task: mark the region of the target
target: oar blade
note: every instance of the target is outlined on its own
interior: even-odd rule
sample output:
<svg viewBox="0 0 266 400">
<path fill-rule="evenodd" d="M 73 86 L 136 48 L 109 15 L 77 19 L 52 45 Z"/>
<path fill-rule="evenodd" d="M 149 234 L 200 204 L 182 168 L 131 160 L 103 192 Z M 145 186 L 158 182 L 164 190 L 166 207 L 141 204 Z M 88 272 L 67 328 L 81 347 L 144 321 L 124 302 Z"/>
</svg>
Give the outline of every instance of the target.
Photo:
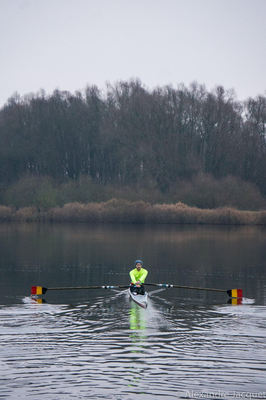
<svg viewBox="0 0 266 400">
<path fill-rule="evenodd" d="M 229 304 L 236 305 L 242 304 L 243 298 L 243 290 L 241 289 L 230 289 L 232 290 L 228 290 L 227 293 L 228 294 L 230 298 L 227 303 Z"/>
<path fill-rule="evenodd" d="M 235 298 L 243 298 L 243 290 L 241 289 L 231 289 L 227 291 L 227 294 L 230 296 L 228 297 Z"/>
<path fill-rule="evenodd" d="M 39 286 L 32 286 L 31 289 L 31 295 L 35 296 L 38 295 L 42 295 L 46 293 L 47 289 L 47 288 Z"/>
</svg>

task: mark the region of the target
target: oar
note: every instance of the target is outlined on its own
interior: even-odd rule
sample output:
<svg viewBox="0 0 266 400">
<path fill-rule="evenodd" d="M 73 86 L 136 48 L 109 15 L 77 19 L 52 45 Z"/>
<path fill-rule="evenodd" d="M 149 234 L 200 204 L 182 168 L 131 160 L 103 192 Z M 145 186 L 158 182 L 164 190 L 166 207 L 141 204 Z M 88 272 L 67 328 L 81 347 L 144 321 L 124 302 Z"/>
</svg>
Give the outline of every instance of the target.
<svg viewBox="0 0 266 400">
<path fill-rule="evenodd" d="M 129 285 L 125 286 L 115 285 L 116 286 L 104 285 L 102 286 L 89 286 L 69 287 L 55 287 L 49 288 L 38 286 L 32 286 L 31 289 L 31 295 L 41 295 L 45 294 L 49 289 L 49 291 L 56 290 L 78 290 L 97 289 L 114 289 L 118 288 L 121 289 L 125 289 L 129 287 Z"/>
<path fill-rule="evenodd" d="M 235 298 L 241 298 L 243 297 L 243 293 L 242 289 L 229 289 L 231 290 L 212 288 L 206 288 L 190 286 L 177 285 L 173 284 L 161 283 L 145 283 L 145 285 L 161 287 L 168 288 L 178 288 L 187 289 L 198 290 L 209 291 L 222 292 L 227 293 L 230 297 Z"/>
</svg>

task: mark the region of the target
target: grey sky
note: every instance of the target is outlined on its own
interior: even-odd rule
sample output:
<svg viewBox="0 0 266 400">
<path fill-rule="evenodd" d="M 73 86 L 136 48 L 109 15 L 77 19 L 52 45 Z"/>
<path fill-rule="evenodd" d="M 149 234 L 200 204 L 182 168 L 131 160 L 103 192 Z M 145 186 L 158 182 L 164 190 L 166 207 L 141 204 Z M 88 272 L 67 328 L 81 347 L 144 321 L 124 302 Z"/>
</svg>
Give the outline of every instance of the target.
<svg viewBox="0 0 266 400">
<path fill-rule="evenodd" d="M 219 83 L 227 89 L 234 88 L 239 99 L 243 100 L 250 96 L 254 97 L 259 94 L 265 94 L 266 88 L 266 0 L 0 0 L 0 107 L 16 91 L 23 95 L 44 88 L 49 94 L 56 88 L 73 92 L 93 83 L 103 89 L 107 81 L 127 80 L 138 77 L 147 87 L 152 88 L 159 85 L 171 84 L 175 87 L 179 82 L 188 85 L 195 80 L 205 85 L 210 90 Z"/>
</svg>

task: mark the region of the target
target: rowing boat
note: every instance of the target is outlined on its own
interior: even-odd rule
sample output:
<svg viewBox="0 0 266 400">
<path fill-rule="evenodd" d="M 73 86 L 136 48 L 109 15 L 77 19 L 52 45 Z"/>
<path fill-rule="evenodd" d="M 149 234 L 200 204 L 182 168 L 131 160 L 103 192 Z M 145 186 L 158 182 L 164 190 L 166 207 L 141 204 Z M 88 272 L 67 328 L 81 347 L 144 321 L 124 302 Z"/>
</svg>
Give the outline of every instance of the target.
<svg viewBox="0 0 266 400">
<path fill-rule="evenodd" d="M 143 308 L 147 308 L 148 302 L 148 294 L 147 291 L 144 295 L 140 294 L 136 294 L 131 292 L 129 288 L 128 290 L 129 294 L 131 299 L 137 304 Z"/>
</svg>

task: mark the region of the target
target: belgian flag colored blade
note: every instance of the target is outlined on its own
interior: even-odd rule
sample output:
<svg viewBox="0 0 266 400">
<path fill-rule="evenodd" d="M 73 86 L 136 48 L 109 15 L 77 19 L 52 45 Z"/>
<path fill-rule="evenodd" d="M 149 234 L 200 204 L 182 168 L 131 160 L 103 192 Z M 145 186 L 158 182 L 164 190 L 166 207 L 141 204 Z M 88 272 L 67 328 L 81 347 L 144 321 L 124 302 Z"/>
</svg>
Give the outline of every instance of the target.
<svg viewBox="0 0 266 400">
<path fill-rule="evenodd" d="M 47 288 L 39 286 L 32 286 L 31 291 L 31 295 L 42 295 L 46 293 L 47 289 Z"/>
<path fill-rule="evenodd" d="M 231 298 L 241 298 L 242 300 L 243 294 L 243 290 L 241 289 L 230 289 L 232 290 L 228 290 L 227 293 Z"/>
</svg>

